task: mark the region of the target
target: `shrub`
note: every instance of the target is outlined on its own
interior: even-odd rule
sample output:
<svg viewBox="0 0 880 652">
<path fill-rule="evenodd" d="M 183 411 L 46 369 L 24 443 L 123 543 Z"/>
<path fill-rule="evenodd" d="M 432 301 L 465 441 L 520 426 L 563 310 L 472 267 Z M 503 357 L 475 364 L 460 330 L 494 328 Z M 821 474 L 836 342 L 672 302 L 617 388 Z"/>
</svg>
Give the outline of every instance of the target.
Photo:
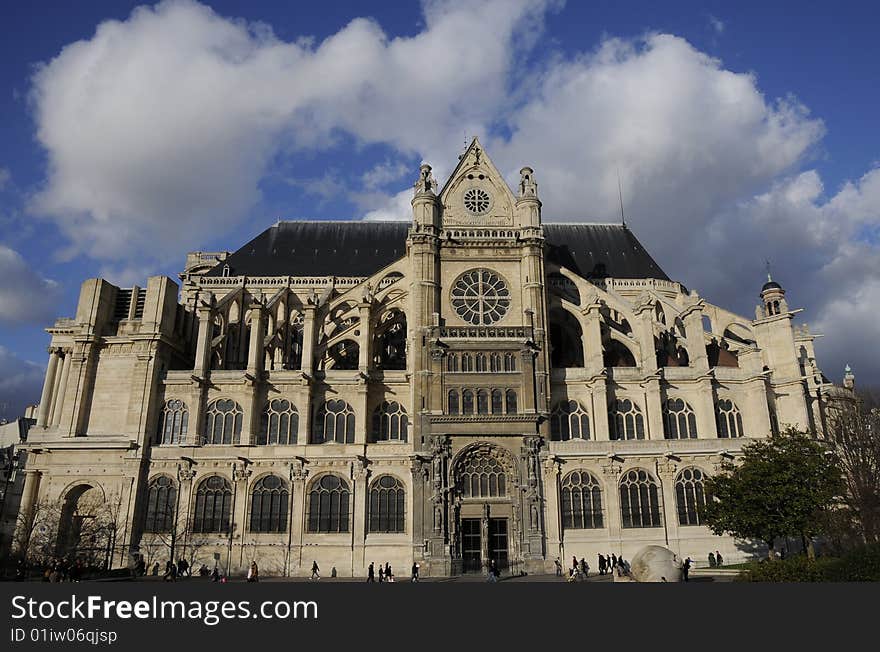
<svg viewBox="0 0 880 652">
<path fill-rule="evenodd" d="M 784 560 L 753 562 L 739 575 L 739 581 L 758 582 L 839 582 L 862 581 L 880 581 L 880 545 L 873 545 L 852 551 L 841 557 L 826 557 L 810 560 L 804 556 L 795 557 Z"/>
</svg>

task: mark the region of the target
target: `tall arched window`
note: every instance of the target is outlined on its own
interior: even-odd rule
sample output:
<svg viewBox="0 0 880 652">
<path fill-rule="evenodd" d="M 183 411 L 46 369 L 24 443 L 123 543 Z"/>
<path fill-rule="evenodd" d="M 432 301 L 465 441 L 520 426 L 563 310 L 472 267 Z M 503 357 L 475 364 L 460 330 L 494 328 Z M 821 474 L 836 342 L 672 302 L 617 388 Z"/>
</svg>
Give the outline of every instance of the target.
<svg viewBox="0 0 880 652">
<path fill-rule="evenodd" d="M 385 401 L 375 409 L 373 416 L 373 441 L 407 441 L 408 419 L 406 411 L 397 401 Z"/>
<path fill-rule="evenodd" d="M 454 353 L 447 354 L 447 359 L 446 372 L 458 372 L 459 368 L 458 361 L 458 355 Z"/>
<path fill-rule="evenodd" d="M 628 471 L 621 480 L 619 487 L 622 521 L 622 527 L 627 528 L 661 527 L 660 506 L 658 492 L 658 486 L 652 476 L 641 469 Z"/>
<path fill-rule="evenodd" d="M 349 531 L 349 510 L 350 490 L 345 480 L 335 475 L 324 475 L 314 482 L 309 493 L 308 532 L 317 533 L 336 533 Z"/>
<path fill-rule="evenodd" d="M 666 401 L 664 412 L 664 426 L 666 439 L 685 439 L 698 437 L 695 413 L 692 407 L 682 399 L 678 398 L 673 398 Z"/>
<path fill-rule="evenodd" d="M 382 475 L 371 485 L 369 500 L 369 531 L 379 533 L 397 533 L 405 531 L 405 516 L 406 510 L 405 489 L 398 479 L 388 475 Z"/>
<path fill-rule="evenodd" d="M 474 415 L 474 394 L 472 390 L 466 389 L 462 391 L 462 415 Z"/>
<path fill-rule="evenodd" d="M 170 399 L 165 402 L 159 422 L 157 442 L 162 445 L 177 445 L 186 443 L 186 438 L 188 426 L 188 409 L 185 403 L 178 399 Z"/>
<path fill-rule="evenodd" d="M 508 352 L 504 354 L 504 372 L 511 372 L 516 370 L 516 366 L 515 357 L 513 353 Z"/>
<path fill-rule="evenodd" d="M 629 399 L 618 399 L 613 404 L 612 408 L 611 421 L 613 425 L 612 439 L 621 440 L 645 439 L 644 418 L 640 408 L 636 403 Z"/>
<path fill-rule="evenodd" d="M 481 415 L 489 414 L 489 393 L 483 389 L 479 389 L 477 392 L 477 413 Z"/>
<path fill-rule="evenodd" d="M 484 353 L 477 353 L 475 357 L 475 368 L 476 372 L 484 372 L 488 371 L 487 358 Z"/>
<path fill-rule="evenodd" d="M 278 444 L 297 444 L 298 414 L 296 409 L 287 399 L 273 399 L 267 403 L 261 415 L 260 430 L 257 439 L 257 445 Z"/>
<path fill-rule="evenodd" d="M 509 389 L 505 391 L 506 405 L 506 414 L 514 414 L 518 412 L 517 403 L 517 395 L 515 390 Z"/>
<path fill-rule="evenodd" d="M 359 345 L 352 340 L 344 340 L 335 344 L 327 350 L 327 354 L 329 358 L 328 368 L 335 370 L 354 370 L 358 369 L 359 361 Z"/>
<path fill-rule="evenodd" d="M 502 359 L 501 354 L 494 352 L 490 354 L 490 372 L 501 372 L 503 368 L 502 365 Z"/>
<path fill-rule="evenodd" d="M 376 349 L 376 365 L 378 369 L 387 370 L 405 370 L 407 365 L 406 354 L 406 340 L 407 324 L 405 315 L 402 311 L 395 309 L 386 313 L 381 319 L 377 328 Z"/>
<path fill-rule="evenodd" d="M 491 392 L 491 410 L 492 414 L 501 414 L 504 412 L 504 408 L 503 404 L 504 400 L 504 394 L 502 390 L 498 389 L 492 389 Z"/>
<path fill-rule="evenodd" d="M 584 352 L 581 326 L 577 319 L 568 310 L 554 310 L 550 313 L 549 320 L 550 348 L 551 366 L 555 368 L 572 368 L 584 366 Z"/>
<path fill-rule="evenodd" d="M 585 471 L 573 471 L 564 478 L 561 485 L 562 497 L 562 517 L 564 529 L 594 529 L 603 527 L 601 492 L 599 484 L 592 474 Z"/>
<path fill-rule="evenodd" d="M 473 359 L 470 353 L 463 353 L 461 360 L 461 372 L 469 372 L 473 371 Z"/>
<path fill-rule="evenodd" d="M 459 489 L 464 498 L 506 497 L 506 473 L 500 461 L 488 454 L 479 454 L 468 457 L 460 467 L 457 479 Z"/>
<path fill-rule="evenodd" d="M 144 532 L 161 533 L 171 532 L 174 526 L 175 516 L 177 505 L 177 492 L 174 482 L 168 476 L 158 476 L 150 481 L 149 485 Z"/>
<path fill-rule="evenodd" d="M 704 478 L 702 471 L 696 468 L 686 468 L 681 471 L 675 481 L 675 487 L 677 510 L 680 525 L 702 525 L 701 513 L 706 504 L 706 499 L 703 482 Z"/>
<path fill-rule="evenodd" d="M 355 431 L 355 416 L 352 407 L 344 400 L 339 399 L 335 400 L 328 400 L 321 404 L 316 413 L 313 431 L 312 443 L 317 444 L 330 442 L 341 443 L 354 443 Z"/>
<path fill-rule="evenodd" d="M 447 411 L 449 415 L 459 415 L 459 394 L 457 390 L 450 390 L 448 393 L 448 398 Z"/>
<path fill-rule="evenodd" d="M 223 477 L 214 475 L 203 480 L 197 488 L 193 526 L 193 531 L 197 533 L 228 533 L 231 517 L 231 508 L 233 492 L 230 482 Z"/>
<path fill-rule="evenodd" d="M 285 532 L 287 528 L 287 519 L 289 495 L 289 491 L 284 480 L 276 475 L 268 475 L 261 478 L 255 485 L 251 493 L 250 532 Z"/>
<path fill-rule="evenodd" d="M 720 399 L 716 405 L 716 417 L 718 437 L 723 438 L 731 438 L 742 437 L 744 433 L 742 418 L 740 411 L 734 402 L 729 399 Z"/>
<path fill-rule="evenodd" d="M 558 403 L 551 415 L 551 439 L 558 441 L 566 441 L 572 439 L 590 439 L 590 430 L 589 415 L 579 402 L 572 400 Z"/>
<path fill-rule="evenodd" d="M 205 444 L 239 444 L 242 425 L 243 412 L 241 406 L 236 402 L 230 399 L 218 399 L 209 404 L 206 413 Z"/>
</svg>

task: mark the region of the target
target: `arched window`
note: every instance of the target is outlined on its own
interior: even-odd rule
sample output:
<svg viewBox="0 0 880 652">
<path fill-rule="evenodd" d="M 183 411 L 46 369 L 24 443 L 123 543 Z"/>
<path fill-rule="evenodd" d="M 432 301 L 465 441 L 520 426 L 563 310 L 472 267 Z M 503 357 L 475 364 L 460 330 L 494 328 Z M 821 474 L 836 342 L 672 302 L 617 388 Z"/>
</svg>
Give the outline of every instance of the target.
<svg viewBox="0 0 880 652">
<path fill-rule="evenodd" d="M 448 404 L 447 411 L 449 415 L 459 415 L 459 394 L 457 390 L 450 390 L 448 393 Z"/>
<path fill-rule="evenodd" d="M 473 371 L 473 361 L 472 356 L 468 353 L 463 353 L 461 361 L 461 372 L 469 372 Z"/>
<path fill-rule="evenodd" d="M 511 372 L 516 370 L 516 362 L 515 357 L 513 353 L 508 352 L 504 354 L 504 372 Z"/>
<path fill-rule="evenodd" d="M 174 527 L 175 515 L 177 504 L 177 491 L 174 483 L 168 476 L 160 476 L 151 480 L 149 484 L 144 532 L 161 533 L 171 532 Z"/>
<path fill-rule="evenodd" d="M 474 415 L 474 395 L 472 390 L 466 389 L 462 391 L 462 411 L 463 415 Z"/>
<path fill-rule="evenodd" d="M 164 445 L 177 445 L 186 443 L 186 439 L 188 424 L 188 409 L 185 403 L 178 399 L 170 399 L 165 402 L 159 422 L 157 443 Z"/>
<path fill-rule="evenodd" d="M 504 411 L 503 401 L 504 397 L 502 390 L 498 389 L 492 389 L 491 392 L 491 410 L 492 414 L 502 414 Z"/>
<path fill-rule="evenodd" d="M 677 510 L 680 525 L 702 525 L 701 513 L 706 504 L 706 499 L 703 482 L 704 478 L 702 471 L 696 468 L 686 468 L 681 471 L 675 481 L 675 487 Z"/>
<path fill-rule="evenodd" d="M 603 366 L 608 367 L 635 367 L 636 363 L 635 358 L 627 346 L 615 339 L 609 339 L 603 346 Z"/>
<path fill-rule="evenodd" d="M 287 519 L 289 495 L 289 491 L 284 480 L 276 475 L 267 475 L 260 479 L 254 486 L 251 496 L 250 532 L 285 532 L 287 528 Z"/>
<path fill-rule="evenodd" d="M 584 354 L 582 334 L 582 329 L 577 319 L 568 310 L 555 310 L 550 313 L 549 323 L 551 354 L 551 366 L 558 368 L 584 367 Z"/>
<path fill-rule="evenodd" d="M 645 439 L 644 420 L 641 410 L 638 405 L 629 399 L 619 399 L 614 402 L 612 409 L 611 420 L 613 426 L 612 439 L 619 440 Z"/>
<path fill-rule="evenodd" d="M 646 472 L 640 469 L 628 471 L 621 480 L 619 487 L 622 521 L 622 527 L 629 528 L 661 527 L 658 486 L 652 477 Z"/>
<path fill-rule="evenodd" d="M 193 531 L 197 533 L 227 533 L 229 529 L 233 491 L 230 482 L 223 477 L 214 475 L 207 478 L 200 483 L 197 489 L 193 525 Z"/>
<path fill-rule="evenodd" d="M 518 412 L 517 403 L 517 395 L 515 390 L 509 389 L 505 392 L 506 404 L 506 414 L 514 414 Z"/>
<path fill-rule="evenodd" d="M 206 413 L 206 420 L 204 444 L 238 444 L 239 442 L 242 425 L 243 412 L 241 406 L 236 402 L 230 399 L 218 399 L 209 404 Z"/>
<path fill-rule="evenodd" d="M 729 399 L 720 399 L 716 405 L 716 412 L 717 432 L 719 438 L 734 438 L 743 436 L 744 432 L 741 413 L 735 403 Z"/>
<path fill-rule="evenodd" d="M 490 356 L 490 372 L 502 372 L 502 358 L 499 353 L 493 352 Z"/>
<path fill-rule="evenodd" d="M 595 529 L 603 527 L 601 492 L 598 482 L 591 474 L 585 471 L 573 471 L 564 478 L 561 485 L 562 497 L 562 517 L 564 529 Z"/>
<path fill-rule="evenodd" d="M 344 340 L 332 346 L 328 351 L 330 362 L 329 368 L 336 370 L 354 370 L 358 369 L 359 361 L 359 345 L 355 342 L 351 340 Z"/>
<path fill-rule="evenodd" d="M 376 363 L 378 369 L 387 370 L 405 370 L 407 365 L 406 354 L 406 336 L 407 326 L 405 314 L 401 311 L 396 309 L 388 312 L 383 316 L 378 326 Z"/>
<path fill-rule="evenodd" d="M 373 416 L 373 441 L 407 441 L 408 419 L 406 411 L 397 401 L 385 401 L 375 409 Z"/>
<path fill-rule="evenodd" d="M 371 485 L 369 501 L 369 531 L 379 533 L 405 532 L 405 517 L 406 509 L 405 490 L 400 481 L 390 475 L 382 475 Z"/>
<path fill-rule="evenodd" d="M 487 372 L 487 359 L 485 353 L 477 353 L 475 357 L 476 358 L 475 365 L 476 372 Z"/>
<path fill-rule="evenodd" d="M 695 414 L 692 407 L 682 399 L 678 398 L 673 398 L 666 401 L 664 413 L 664 417 L 665 439 L 679 439 L 698 438 Z"/>
<path fill-rule="evenodd" d="M 350 491 L 347 483 L 337 475 L 324 475 L 313 484 L 309 494 L 308 531 L 316 533 L 333 533 L 349 531 L 349 509 Z"/>
<path fill-rule="evenodd" d="M 458 363 L 458 355 L 454 353 L 447 354 L 447 372 L 458 372 L 459 368 Z"/>
<path fill-rule="evenodd" d="M 489 413 L 489 395 L 487 391 L 483 389 L 477 390 L 477 414 L 484 415 Z"/>
<path fill-rule="evenodd" d="M 341 443 L 354 443 L 355 431 L 355 417 L 353 409 L 346 401 L 340 399 L 336 400 L 330 399 L 320 405 L 316 413 L 312 439 L 312 444 L 318 444 L 330 442 Z"/>
<path fill-rule="evenodd" d="M 551 439 L 558 441 L 566 441 L 572 439 L 590 439 L 590 429 L 589 416 L 585 409 L 576 401 L 571 400 L 558 403 L 551 415 Z"/>
<path fill-rule="evenodd" d="M 458 474 L 458 486 L 464 498 L 506 497 L 506 475 L 502 464 L 495 458 L 488 454 L 471 455 L 461 467 Z"/>
<path fill-rule="evenodd" d="M 276 444 L 297 444 L 298 414 L 296 409 L 287 399 L 273 399 L 267 403 L 262 413 L 260 428 L 257 440 L 257 445 Z"/>
</svg>

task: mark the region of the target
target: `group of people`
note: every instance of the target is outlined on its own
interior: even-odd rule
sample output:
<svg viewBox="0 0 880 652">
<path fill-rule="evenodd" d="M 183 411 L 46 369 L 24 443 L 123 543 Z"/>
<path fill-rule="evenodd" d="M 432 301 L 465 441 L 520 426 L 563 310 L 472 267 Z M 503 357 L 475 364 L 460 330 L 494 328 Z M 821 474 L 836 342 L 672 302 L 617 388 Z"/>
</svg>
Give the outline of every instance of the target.
<svg viewBox="0 0 880 652">
<path fill-rule="evenodd" d="M 711 551 L 708 555 L 708 560 L 710 568 L 719 568 L 723 566 L 723 558 L 720 552 L 716 550 L 714 554 Z"/>
<path fill-rule="evenodd" d="M 623 557 L 619 557 L 615 554 L 604 555 L 600 553 L 598 556 L 598 571 L 599 575 L 613 574 L 616 572 L 618 576 L 630 575 L 630 565 Z M 590 568 L 584 557 L 579 560 L 573 555 L 571 565 L 568 571 L 568 581 L 579 581 L 588 579 Z M 561 561 L 557 558 L 554 563 L 557 577 L 563 577 L 563 569 Z"/>
<path fill-rule="evenodd" d="M 84 562 L 79 558 L 72 560 L 66 557 L 61 558 L 52 558 L 43 564 L 42 581 L 49 582 L 79 582 L 88 570 Z M 20 581 L 26 579 L 29 573 L 29 569 L 27 564 L 24 560 L 20 560 L 17 566 L 15 579 Z"/>
<path fill-rule="evenodd" d="M 386 562 L 384 566 L 380 564 L 378 572 L 378 583 L 390 582 L 394 582 L 394 575 L 390 563 Z M 375 562 L 371 562 L 368 567 L 367 582 L 369 583 L 376 582 Z M 418 564 L 413 564 L 413 581 L 418 581 Z"/>
</svg>

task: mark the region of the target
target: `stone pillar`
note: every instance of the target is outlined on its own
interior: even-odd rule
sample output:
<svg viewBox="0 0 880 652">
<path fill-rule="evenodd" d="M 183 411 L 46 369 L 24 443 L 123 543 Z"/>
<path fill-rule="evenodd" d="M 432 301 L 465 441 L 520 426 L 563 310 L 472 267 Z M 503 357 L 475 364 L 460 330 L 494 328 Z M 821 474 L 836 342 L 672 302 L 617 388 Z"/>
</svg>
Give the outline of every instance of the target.
<svg viewBox="0 0 880 652">
<path fill-rule="evenodd" d="M 54 348 L 50 348 L 46 375 L 44 381 L 38 412 L 37 426 L 48 427 L 52 404 L 53 392 L 56 382 L 57 367 L 60 357 L 60 349 Z"/>
<path fill-rule="evenodd" d="M 306 303 L 303 307 L 304 312 L 303 329 L 303 335 L 301 367 L 302 372 L 310 376 L 314 373 L 315 326 L 317 306 L 311 303 Z"/>
<path fill-rule="evenodd" d="M 178 465 L 178 492 L 177 509 L 175 517 L 175 531 L 176 535 L 175 548 L 175 556 L 187 556 L 187 547 L 190 542 L 190 535 L 192 530 L 191 511 L 193 503 L 194 481 L 197 472 L 188 465 L 184 467 Z"/>
<path fill-rule="evenodd" d="M 702 300 L 692 307 L 685 309 L 682 313 L 681 317 L 685 326 L 689 366 L 700 372 L 706 372 L 709 368 L 702 319 Z"/>
<path fill-rule="evenodd" d="M 370 474 L 361 461 L 357 460 L 354 464 L 353 471 L 353 486 L 352 539 L 352 552 L 351 573 L 352 577 L 363 575 L 366 571 L 365 554 L 365 547 L 367 532 L 367 524 L 366 519 L 368 484 Z"/>
<path fill-rule="evenodd" d="M 358 338 L 359 352 L 359 360 L 358 364 L 359 370 L 363 373 L 368 373 L 371 363 L 372 330 L 370 309 L 371 305 L 368 301 L 358 304 L 359 312 L 359 334 Z"/>
<path fill-rule="evenodd" d="M 264 319 L 262 306 L 257 304 L 251 310 L 251 324 L 247 371 L 250 392 L 245 404 L 247 430 L 244 434 L 244 440 L 240 443 L 251 445 L 257 441 L 256 435 L 260 426 L 260 416 L 262 407 L 260 403 L 260 384 L 263 374 L 264 364 L 263 329 Z"/>
<path fill-rule="evenodd" d="M 52 422 L 56 426 L 60 424 L 65 396 L 70 374 L 70 370 L 72 361 L 72 351 L 67 351 L 64 356 L 60 383 L 58 392 L 54 402 Z"/>
<path fill-rule="evenodd" d="M 63 355 L 63 353 L 59 348 L 59 360 L 60 368 L 56 367 L 55 379 L 51 394 L 51 405 L 46 423 L 47 427 L 55 424 L 56 412 L 60 417 L 60 409 L 58 406 L 58 396 L 63 375 L 63 371 L 67 357 Z"/>
<path fill-rule="evenodd" d="M 533 350 L 527 346 L 520 350 L 520 360 L 522 371 L 520 376 L 523 380 L 523 384 L 521 393 L 521 403 L 518 407 L 518 411 L 527 414 L 534 414 L 538 411 L 543 409 L 540 403 L 540 395 L 539 388 L 540 380 L 535 371 L 535 365 L 536 357 Z"/>
<path fill-rule="evenodd" d="M 610 428 L 608 412 L 607 377 L 599 377 L 594 381 L 590 387 L 591 393 L 591 400 L 590 409 L 593 429 L 592 434 L 592 438 L 598 441 L 606 441 L 610 440 Z"/>
<path fill-rule="evenodd" d="M 588 373 L 593 374 L 601 373 L 604 367 L 602 342 L 601 333 L 601 327 L 600 304 L 594 303 L 584 309 L 583 313 L 584 317 L 582 339 L 584 351 L 584 364 Z"/>
<path fill-rule="evenodd" d="M 679 525 L 674 484 L 676 471 L 676 466 L 672 461 L 656 462 L 655 471 L 662 487 L 661 500 L 661 516 L 663 521 L 667 543 L 677 554 L 681 555 Z"/>
<path fill-rule="evenodd" d="M 620 465 L 613 461 L 602 467 L 603 495 L 605 502 L 605 526 L 608 531 L 609 541 L 615 544 L 620 541 L 622 524 L 621 520 L 620 505 L 618 483 L 622 469 Z"/>
<path fill-rule="evenodd" d="M 291 483 L 291 490 L 290 499 L 291 503 L 290 538 L 290 547 L 288 567 L 288 575 L 295 575 L 302 565 L 302 558 L 303 536 L 308 510 L 308 504 L 306 490 L 306 482 L 308 474 L 300 461 L 296 460 L 291 463 L 290 479 Z"/>
<path fill-rule="evenodd" d="M 15 551 L 23 557 L 27 555 L 31 534 L 31 529 L 34 516 L 34 511 L 37 501 L 41 477 L 41 472 L 35 469 L 26 469 L 19 511 L 19 516 L 15 526 L 13 541 L 15 545 Z"/>
<path fill-rule="evenodd" d="M 562 528 L 559 491 L 560 483 L 560 464 L 554 457 L 543 460 L 542 469 L 543 473 L 544 499 L 545 510 L 543 515 L 544 519 L 548 558 L 564 558 L 564 532 Z"/>
<path fill-rule="evenodd" d="M 263 348 L 263 308 L 256 299 L 254 307 L 250 309 L 251 325 L 249 342 L 247 370 L 249 374 L 255 378 L 262 371 L 264 359 Z"/>
<path fill-rule="evenodd" d="M 659 378 L 653 377 L 643 383 L 644 393 L 644 402 L 646 429 L 645 439 L 661 440 L 665 437 L 663 421 L 663 407 L 661 399 L 660 386 L 660 382 Z"/>
<path fill-rule="evenodd" d="M 246 546 L 246 538 L 248 531 L 248 525 L 247 518 L 249 505 L 248 480 L 253 472 L 246 467 L 239 468 L 233 463 L 232 477 L 233 481 L 234 501 L 235 507 L 232 516 L 232 522 L 230 526 L 232 533 L 233 552 L 232 559 L 237 560 L 238 568 L 242 568 L 245 564 L 243 557 Z M 238 554 L 236 557 L 234 547 L 238 545 Z"/>
<path fill-rule="evenodd" d="M 194 376 L 201 378 L 205 378 L 210 374 L 211 362 L 211 346 L 213 327 L 213 311 L 209 308 L 200 306 L 197 311 L 199 322 L 196 349 Z"/>
</svg>

